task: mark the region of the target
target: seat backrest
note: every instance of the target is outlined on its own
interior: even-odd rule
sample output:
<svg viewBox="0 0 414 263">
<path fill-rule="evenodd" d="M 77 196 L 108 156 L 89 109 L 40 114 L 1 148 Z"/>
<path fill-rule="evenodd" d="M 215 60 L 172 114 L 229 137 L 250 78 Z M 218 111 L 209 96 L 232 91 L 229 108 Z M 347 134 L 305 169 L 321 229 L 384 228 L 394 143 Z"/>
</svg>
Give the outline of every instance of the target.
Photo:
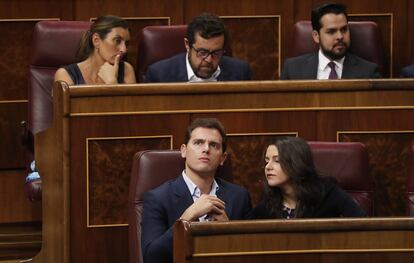
<svg viewBox="0 0 414 263">
<path fill-rule="evenodd" d="M 172 26 L 148 26 L 142 29 L 138 50 L 138 56 L 136 70 L 140 82 L 145 82 L 144 78 L 148 66 L 160 60 L 168 58 L 185 51 L 184 39 L 188 25 L 174 25 Z"/>
<path fill-rule="evenodd" d="M 407 216 L 414 216 L 414 145 L 412 145 L 409 153 L 407 167 L 407 172 L 406 191 L 406 212 Z"/>
<path fill-rule="evenodd" d="M 382 74 L 384 73 L 385 61 L 384 50 L 380 31 L 376 23 L 371 21 L 350 21 L 349 25 L 351 36 L 351 43 L 350 52 L 378 65 L 379 70 Z M 294 25 L 293 36 L 293 42 L 289 49 L 288 57 L 293 57 L 303 55 L 312 52 L 316 52 L 320 47 L 313 41 L 312 34 L 312 26 L 310 21 L 299 21 Z"/>
<path fill-rule="evenodd" d="M 329 176 L 334 176 L 337 180 L 339 184 L 361 207 L 369 216 L 373 215 L 374 202 L 373 183 L 369 173 L 368 153 L 364 145 L 356 142 L 309 142 L 313 155 L 316 168 L 323 174 Z"/>
<path fill-rule="evenodd" d="M 28 96 L 29 100 L 28 107 L 28 127 L 31 132 L 35 134 L 51 126 L 53 117 L 52 110 L 52 98 L 51 93 L 55 71 L 61 66 L 77 62 L 76 54 L 78 50 L 80 40 L 82 35 L 90 26 L 90 22 L 76 21 L 40 21 L 35 25 L 32 38 L 29 72 L 29 81 Z"/>
<path fill-rule="evenodd" d="M 141 224 L 143 208 L 143 197 L 144 193 L 154 188 L 171 179 L 178 177 L 184 169 L 185 161 L 181 156 L 180 151 L 176 150 L 150 150 L 148 151 L 142 151 L 135 154 L 133 160 L 129 193 L 128 209 L 129 237 L 129 253 L 130 263 L 142 263 L 141 244 Z M 223 165 L 218 170 L 216 175 L 227 180 L 231 181 L 231 159 L 228 157 Z"/>
</svg>

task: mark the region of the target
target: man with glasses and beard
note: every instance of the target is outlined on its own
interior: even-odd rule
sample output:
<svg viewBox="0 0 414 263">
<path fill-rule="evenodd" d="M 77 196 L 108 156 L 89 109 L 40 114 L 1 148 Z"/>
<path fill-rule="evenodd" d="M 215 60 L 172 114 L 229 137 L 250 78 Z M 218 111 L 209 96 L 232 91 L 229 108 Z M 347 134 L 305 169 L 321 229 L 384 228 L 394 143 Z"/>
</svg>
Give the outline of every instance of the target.
<svg viewBox="0 0 414 263">
<path fill-rule="evenodd" d="M 190 82 L 213 81 L 228 81 L 251 80 L 251 70 L 249 66 L 246 62 L 226 56 L 224 48 L 226 44 L 228 36 L 224 25 L 220 18 L 210 13 L 204 13 L 193 19 L 193 20 L 188 26 L 184 42 L 187 52 L 179 54 L 167 59 L 159 61 L 148 67 L 145 78 L 145 82 Z"/>
<path fill-rule="evenodd" d="M 280 79 L 286 80 L 291 79 L 316 79 L 369 78 L 377 78 L 381 77 L 378 71 L 378 65 L 368 61 L 348 52 L 351 43 L 347 12 L 345 6 L 341 4 L 331 3 L 327 3 L 313 9 L 311 15 L 312 29 L 313 27 L 312 35 L 313 39 L 319 46 L 319 51 L 301 56 L 287 59 L 284 64 Z"/>
</svg>

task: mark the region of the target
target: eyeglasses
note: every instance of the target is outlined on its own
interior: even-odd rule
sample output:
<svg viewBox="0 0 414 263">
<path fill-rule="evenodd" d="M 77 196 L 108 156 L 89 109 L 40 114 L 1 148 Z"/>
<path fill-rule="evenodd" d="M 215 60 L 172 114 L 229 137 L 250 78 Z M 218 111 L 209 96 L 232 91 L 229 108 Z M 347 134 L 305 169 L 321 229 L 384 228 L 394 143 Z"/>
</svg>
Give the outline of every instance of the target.
<svg viewBox="0 0 414 263">
<path fill-rule="evenodd" d="M 207 57 L 211 55 L 213 57 L 211 58 L 217 59 L 221 58 L 225 52 L 225 51 L 226 50 L 222 49 L 211 51 L 205 49 L 199 48 L 201 49 L 196 49 L 196 48 L 192 46 L 191 48 L 196 52 L 197 57 L 199 57 L 203 59 L 207 59 Z"/>
</svg>

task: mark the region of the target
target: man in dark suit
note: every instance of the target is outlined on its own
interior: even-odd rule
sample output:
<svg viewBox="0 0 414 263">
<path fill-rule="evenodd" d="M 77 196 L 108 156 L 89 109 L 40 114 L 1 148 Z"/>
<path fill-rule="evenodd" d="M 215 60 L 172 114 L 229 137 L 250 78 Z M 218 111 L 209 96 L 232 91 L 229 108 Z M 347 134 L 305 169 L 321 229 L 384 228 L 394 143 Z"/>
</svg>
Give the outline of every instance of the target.
<svg viewBox="0 0 414 263">
<path fill-rule="evenodd" d="M 251 80 L 251 71 L 249 65 L 243 61 L 223 55 L 225 46 L 227 41 L 227 32 L 223 23 L 219 17 L 208 13 L 204 13 L 194 19 L 188 26 L 184 42 L 187 52 L 179 54 L 170 58 L 152 64 L 148 69 L 145 78 L 145 82 L 189 82 L 212 81 L 226 81 Z"/>
<path fill-rule="evenodd" d="M 312 33 L 313 40 L 319 45 L 319 51 L 292 58 L 286 60 L 283 67 L 280 79 L 288 80 L 289 79 L 330 79 L 353 78 L 377 78 L 381 76 L 378 70 L 378 65 L 352 54 L 348 52 L 351 42 L 346 8 L 343 4 L 327 3 L 313 9 L 311 17 L 313 30 Z"/>
<path fill-rule="evenodd" d="M 196 119 L 187 129 L 185 137 L 185 143 L 181 145 L 181 154 L 185 161 L 185 169 L 179 177 L 165 183 L 157 188 L 147 192 L 144 196 L 144 203 L 141 238 L 143 259 L 145 263 L 164 263 L 173 262 L 173 224 L 178 219 L 193 221 L 224 221 L 242 219 L 246 219 L 251 209 L 250 197 L 245 189 L 219 178 L 214 178 L 218 166 L 223 164 L 226 158 L 226 135 L 223 127 L 217 119 Z"/>
<path fill-rule="evenodd" d="M 414 64 L 407 66 L 402 69 L 400 73 L 400 76 L 406 78 L 414 78 Z"/>
</svg>

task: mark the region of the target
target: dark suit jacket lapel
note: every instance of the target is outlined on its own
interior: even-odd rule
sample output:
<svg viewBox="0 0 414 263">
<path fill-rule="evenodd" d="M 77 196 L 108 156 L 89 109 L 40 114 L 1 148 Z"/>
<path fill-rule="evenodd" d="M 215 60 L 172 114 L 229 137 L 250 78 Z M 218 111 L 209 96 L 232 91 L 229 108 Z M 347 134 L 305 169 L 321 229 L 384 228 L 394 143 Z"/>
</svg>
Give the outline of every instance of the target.
<svg viewBox="0 0 414 263">
<path fill-rule="evenodd" d="M 231 201 L 231 194 L 226 188 L 224 184 L 223 186 L 223 181 L 219 178 L 215 178 L 218 185 L 219 185 L 219 189 L 217 193 L 216 194 L 218 198 L 225 202 L 226 206 L 225 205 L 225 210 L 228 217 L 230 218 L 231 216 L 230 212 L 232 211 L 231 206 L 232 202 Z"/>
<path fill-rule="evenodd" d="M 226 66 L 229 63 L 226 63 L 226 58 L 224 55 L 221 59 L 220 64 L 219 62 L 220 70 L 221 70 L 220 74 L 217 79 L 219 81 L 225 81 L 231 79 L 231 76 L 229 76 L 229 72 L 230 73 Z"/>
<path fill-rule="evenodd" d="M 191 196 L 187 186 L 181 174 L 180 175 L 172 184 L 172 190 L 174 193 L 174 198 L 176 198 L 175 202 L 176 206 L 175 208 L 170 208 L 173 209 L 178 212 L 178 216 L 177 218 L 181 216 L 184 211 L 191 205 L 193 204 L 193 200 Z"/>
<path fill-rule="evenodd" d="M 305 78 L 310 79 L 315 79 L 317 78 L 318 64 L 318 52 L 314 53 L 311 54 L 305 61 L 304 65 L 303 66 L 303 70 Z"/>
<path fill-rule="evenodd" d="M 178 74 L 177 76 L 173 76 L 174 80 L 176 77 L 177 81 L 178 82 L 188 82 L 188 77 L 186 65 L 186 54 L 185 52 L 180 54 L 179 59 L 177 64 Z"/>
<path fill-rule="evenodd" d="M 348 53 L 345 58 L 343 67 L 342 78 L 351 78 L 356 75 L 355 70 L 359 71 L 357 66 L 358 62 L 354 57 L 353 55 Z"/>
</svg>

